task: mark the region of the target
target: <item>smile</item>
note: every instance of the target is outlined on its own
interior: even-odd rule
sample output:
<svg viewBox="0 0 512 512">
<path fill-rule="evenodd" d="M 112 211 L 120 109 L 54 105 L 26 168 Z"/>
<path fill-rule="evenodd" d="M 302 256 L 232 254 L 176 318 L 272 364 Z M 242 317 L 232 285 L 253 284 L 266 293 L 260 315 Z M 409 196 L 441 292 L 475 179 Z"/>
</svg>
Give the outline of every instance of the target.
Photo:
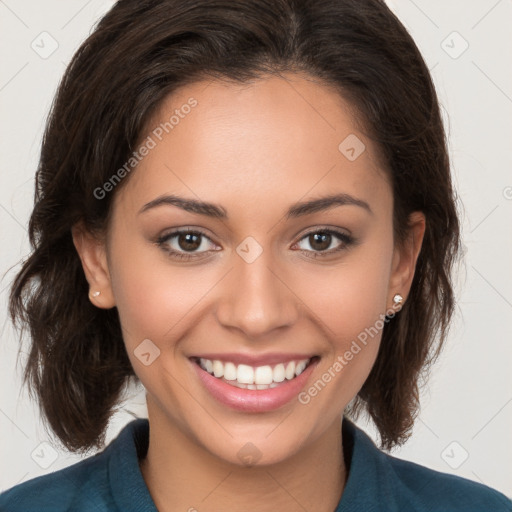
<svg viewBox="0 0 512 512">
<path fill-rule="evenodd" d="M 259 390 L 263 390 L 278 387 L 282 382 L 292 380 L 300 375 L 308 366 L 316 356 L 310 358 L 299 360 L 293 360 L 273 365 L 266 365 L 253 367 L 245 364 L 236 364 L 230 361 L 212 360 L 204 358 L 194 358 L 195 362 L 205 371 L 211 375 L 231 385 L 242 389 Z"/>
</svg>

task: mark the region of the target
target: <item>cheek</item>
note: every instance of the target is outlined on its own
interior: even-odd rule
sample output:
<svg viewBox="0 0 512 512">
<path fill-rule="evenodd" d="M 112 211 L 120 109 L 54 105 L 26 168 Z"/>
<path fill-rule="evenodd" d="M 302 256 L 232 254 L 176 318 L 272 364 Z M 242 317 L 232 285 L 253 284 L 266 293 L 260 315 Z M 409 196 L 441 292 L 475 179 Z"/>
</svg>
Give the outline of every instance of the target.
<svg viewBox="0 0 512 512">
<path fill-rule="evenodd" d="M 174 339 L 187 321 L 183 321 L 208 291 L 210 282 L 197 267 L 178 268 L 167 260 L 165 252 L 145 240 L 131 240 L 120 233 L 119 237 L 112 245 L 112 260 L 117 263 L 110 276 L 127 347 L 136 345 L 146 338 L 157 341 L 165 337 L 169 340 L 169 333 Z"/>
<path fill-rule="evenodd" d="M 317 272 L 308 282 L 314 292 L 309 294 L 308 307 L 313 313 L 327 341 L 324 361 L 317 381 L 299 397 L 305 403 L 315 399 L 318 407 L 327 411 L 325 415 L 326 421 L 345 408 L 352 398 L 357 395 L 367 378 L 376 359 L 384 326 L 383 315 L 386 311 L 387 288 L 390 264 L 390 251 L 382 250 L 377 255 L 375 250 L 361 250 L 330 273 Z M 325 386 L 329 391 L 319 393 Z"/>
<path fill-rule="evenodd" d="M 392 253 L 392 246 L 384 236 L 379 240 L 357 248 L 347 255 L 342 264 L 329 270 L 316 268 L 308 273 L 308 279 L 301 280 L 302 286 L 301 296 L 307 297 L 306 304 L 323 323 L 329 336 L 333 341 L 337 352 L 342 351 L 361 333 L 375 325 L 387 308 L 388 286 Z"/>
</svg>

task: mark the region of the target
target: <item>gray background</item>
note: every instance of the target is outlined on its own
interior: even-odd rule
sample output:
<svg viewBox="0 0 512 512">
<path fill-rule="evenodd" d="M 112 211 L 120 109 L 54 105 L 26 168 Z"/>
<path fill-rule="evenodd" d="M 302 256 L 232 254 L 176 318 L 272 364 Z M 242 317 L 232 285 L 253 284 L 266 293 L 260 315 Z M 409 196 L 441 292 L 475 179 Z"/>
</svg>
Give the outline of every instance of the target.
<svg viewBox="0 0 512 512">
<path fill-rule="evenodd" d="M 395 0 L 388 3 L 412 34 L 431 69 L 443 107 L 449 138 L 455 182 L 463 207 L 461 211 L 467 255 L 458 280 L 458 309 L 448 343 L 422 395 L 422 408 L 409 443 L 393 452 L 395 456 L 484 483 L 512 496 L 512 371 L 512 266 L 512 171 L 512 73 L 511 0 Z M 8 286 L 29 248 L 26 229 L 33 199 L 34 177 L 45 119 L 58 83 L 73 53 L 113 2 L 96 0 L 0 0 L 1 71 L 0 76 L 0 229 L 2 248 L 0 255 L 0 336 L 0 459 L 2 463 L 0 490 L 71 464 L 82 458 L 59 450 L 43 427 L 37 409 L 21 386 L 21 366 L 16 367 L 18 339 L 7 317 Z M 121 411 L 114 416 L 106 438 L 109 442 L 134 415 L 146 416 L 143 388 L 131 390 Z M 376 439 L 373 426 L 358 422 Z"/>
</svg>

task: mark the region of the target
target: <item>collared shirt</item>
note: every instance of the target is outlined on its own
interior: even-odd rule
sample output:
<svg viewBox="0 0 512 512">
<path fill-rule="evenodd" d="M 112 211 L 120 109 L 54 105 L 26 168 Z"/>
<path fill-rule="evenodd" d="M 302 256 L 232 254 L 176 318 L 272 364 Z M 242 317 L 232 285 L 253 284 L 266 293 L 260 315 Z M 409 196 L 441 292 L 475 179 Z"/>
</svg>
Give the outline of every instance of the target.
<svg viewBox="0 0 512 512">
<path fill-rule="evenodd" d="M 340 501 L 335 512 L 511 512 L 512 501 L 502 494 L 484 485 L 456 476 L 435 471 L 414 463 L 399 459 L 382 452 L 362 430 L 345 418 L 342 424 L 343 446 L 348 478 Z M 63 469 L 41 476 L 20 484 L 0 494 L 0 512 L 158 512 L 139 469 L 139 460 L 146 456 L 149 440 L 149 423 L 147 419 L 136 419 L 125 426 L 116 438 L 101 452 Z"/>
</svg>

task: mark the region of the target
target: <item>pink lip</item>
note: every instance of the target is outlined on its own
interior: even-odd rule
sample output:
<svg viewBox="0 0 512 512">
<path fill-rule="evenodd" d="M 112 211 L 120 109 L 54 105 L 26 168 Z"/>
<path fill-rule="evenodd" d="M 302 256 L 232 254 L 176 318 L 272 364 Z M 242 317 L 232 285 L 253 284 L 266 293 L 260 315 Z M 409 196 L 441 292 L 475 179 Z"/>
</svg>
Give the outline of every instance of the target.
<svg viewBox="0 0 512 512">
<path fill-rule="evenodd" d="M 298 395 L 305 385 L 314 368 L 318 362 L 316 358 L 299 376 L 289 381 L 285 381 L 277 387 L 264 390 L 253 390 L 238 388 L 227 383 L 203 370 L 194 360 L 190 360 L 201 381 L 205 387 L 214 398 L 221 403 L 227 406 L 240 411 L 254 413 L 271 411 L 277 409 L 289 402 Z M 302 355 L 301 359 L 305 359 Z"/>
<path fill-rule="evenodd" d="M 219 360 L 223 362 L 233 362 L 235 365 L 242 364 L 255 367 L 267 365 L 275 365 L 281 363 L 286 363 L 290 361 L 300 361 L 312 358 L 315 354 L 283 353 L 262 354 L 258 356 L 250 355 L 246 355 L 238 353 L 223 353 L 221 354 L 207 353 L 205 354 L 197 355 L 192 357 L 202 358 L 212 360 Z"/>
</svg>

